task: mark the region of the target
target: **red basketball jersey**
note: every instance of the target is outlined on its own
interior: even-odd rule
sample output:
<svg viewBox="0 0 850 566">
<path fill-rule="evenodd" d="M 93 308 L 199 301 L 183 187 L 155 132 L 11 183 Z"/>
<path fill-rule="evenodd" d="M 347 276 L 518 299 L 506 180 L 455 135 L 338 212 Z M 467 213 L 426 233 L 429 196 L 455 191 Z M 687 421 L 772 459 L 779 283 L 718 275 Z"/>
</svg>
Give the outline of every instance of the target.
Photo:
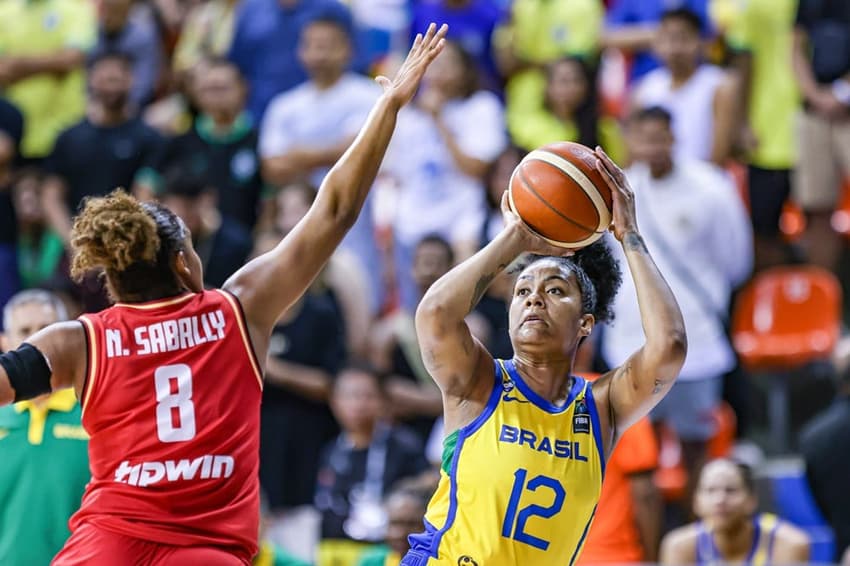
<svg viewBox="0 0 850 566">
<path fill-rule="evenodd" d="M 89 450 L 92 475 L 79 511 L 70 519 L 72 531 L 85 522 L 121 534 L 167 545 L 224 547 L 248 561 L 257 551 L 259 511 L 259 415 L 262 380 L 239 302 L 227 292 L 216 290 L 147 303 L 118 304 L 99 313 L 81 316 L 88 342 L 88 371 L 82 395 L 83 425 L 90 436 Z"/>
</svg>

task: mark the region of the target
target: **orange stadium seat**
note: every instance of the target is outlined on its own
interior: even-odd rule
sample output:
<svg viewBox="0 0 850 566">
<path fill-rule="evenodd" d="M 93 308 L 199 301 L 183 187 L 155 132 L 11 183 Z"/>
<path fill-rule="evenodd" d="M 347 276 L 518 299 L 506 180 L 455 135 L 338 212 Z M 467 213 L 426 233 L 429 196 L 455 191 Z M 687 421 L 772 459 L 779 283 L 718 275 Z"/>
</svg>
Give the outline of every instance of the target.
<svg viewBox="0 0 850 566">
<path fill-rule="evenodd" d="M 758 274 L 739 296 L 733 314 L 733 333 L 734 345 L 746 367 L 752 371 L 771 369 L 789 369 L 829 355 L 836 343 L 839 335 L 841 311 L 841 287 L 835 276 L 826 270 L 812 266 L 783 266 L 770 269 Z"/>
<path fill-rule="evenodd" d="M 784 203 L 779 222 L 780 232 L 786 242 L 793 242 L 798 240 L 802 235 L 806 228 L 806 218 L 804 212 L 798 204 L 789 199 Z"/>
<path fill-rule="evenodd" d="M 732 333 L 734 345 L 744 365 L 750 372 L 770 378 L 768 390 L 768 417 L 774 450 L 781 452 L 788 450 L 789 433 L 788 386 L 789 372 L 810 362 L 827 358 L 834 348 L 840 333 L 842 301 L 840 283 L 832 273 L 814 266 L 783 266 L 767 270 L 757 275 L 739 295 L 732 315 Z"/>
<path fill-rule="evenodd" d="M 722 401 L 715 410 L 713 416 L 717 426 L 716 434 L 709 440 L 708 447 L 708 454 L 710 459 L 720 458 L 729 456 L 734 445 L 737 432 L 737 419 L 733 409 L 729 404 L 724 401 Z"/>
</svg>

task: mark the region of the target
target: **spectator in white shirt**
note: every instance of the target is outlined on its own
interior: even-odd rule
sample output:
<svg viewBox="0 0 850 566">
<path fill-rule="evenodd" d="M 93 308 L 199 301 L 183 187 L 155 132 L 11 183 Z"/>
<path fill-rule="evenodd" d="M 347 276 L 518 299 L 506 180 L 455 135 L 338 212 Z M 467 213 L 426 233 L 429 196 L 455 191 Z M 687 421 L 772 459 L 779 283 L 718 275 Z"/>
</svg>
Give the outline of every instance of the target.
<svg viewBox="0 0 850 566">
<path fill-rule="evenodd" d="M 664 421 L 676 431 L 682 443 L 684 457 L 692 480 L 704 461 L 706 444 L 716 431 L 712 413 L 721 399 L 724 375 L 735 367 L 736 359 L 724 327 L 733 290 L 747 279 L 752 269 L 752 230 L 747 213 L 731 182 L 722 171 L 705 162 L 674 157 L 673 149 L 675 124 L 667 110 L 653 107 L 638 112 L 631 118 L 627 135 L 634 164 L 625 171 L 634 190 L 636 209 L 641 220 L 640 227 L 648 248 L 675 295 L 683 313 L 689 344 L 686 360 L 676 384 L 650 415 L 654 422 Z M 622 290 L 614 300 L 615 321 L 604 332 L 601 349 L 604 360 L 611 367 L 622 364 L 644 339 L 633 279 L 624 269 Z M 617 246 L 612 246 L 620 261 L 625 261 Z"/>
<path fill-rule="evenodd" d="M 302 180 L 318 187 L 331 166 L 338 160 L 354 138 L 380 93 L 380 87 L 367 77 L 346 71 L 352 56 L 352 21 L 346 7 L 336 4 L 312 11 L 309 21 L 302 30 L 298 48 L 298 56 L 309 77 L 308 81 L 274 98 L 267 109 L 260 130 L 260 151 L 264 178 L 269 184 L 279 187 Z M 371 198 L 368 198 L 359 218 L 341 245 L 361 260 L 363 269 L 372 279 L 370 288 L 374 290 L 370 305 L 373 313 L 382 305 L 382 289 L 380 256 L 374 237 Z"/>
<path fill-rule="evenodd" d="M 415 245 L 427 234 L 438 234 L 450 242 L 459 261 L 478 250 L 480 230 L 486 216 L 484 175 L 508 144 L 502 106 L 495 94 L 478 88 L 476 62 L 459 44 L 449 41 L 441 54 L 430 67 L 414 105 L 405 108 L 399 115 L 398 126 L 384 163 L 385 169 L 400 189 L 394 225 L 395 269 L 402 305 L 412 311 L 418 302 L 419 292 L 410 275 Z"/>
<path fill-rule="evenodd" d="M 697 14 L 685 7 L 664 12 L 655 40 L 655 52 L 664 65 L 647 74 L 638 84 L 633 95 L 632 106 L 637 109 L 658 106 L 666 109 L 673 117 L 673 130 L 675 134 L 675 153 L 677 157 L 705 160 L 723 166 L 729 157 L 735 116 L 734 107 L 735 88 L 732 80 L 721 68 L 702 62 L 703 44 L 701 34 L 701 20 Z"/>
</svg>

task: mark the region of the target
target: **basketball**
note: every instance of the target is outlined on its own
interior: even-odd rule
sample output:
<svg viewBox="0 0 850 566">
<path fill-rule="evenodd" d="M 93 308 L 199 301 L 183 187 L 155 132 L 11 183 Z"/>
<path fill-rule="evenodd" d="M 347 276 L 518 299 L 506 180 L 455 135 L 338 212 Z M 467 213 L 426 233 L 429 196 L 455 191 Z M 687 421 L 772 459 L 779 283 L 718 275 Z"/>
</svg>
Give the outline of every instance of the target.
<svg viewBox="0 0 850 566">
<path fill-rule="evenodd" d="M 612 217 L 612 197 L 610 189 L 595 165 L 597 158 L 592 150 L 581 144 L 569 142 L 558 142 L 541 147 L 529 153 L 514 170 L 509 185 L 509 202 L 512 209 L 531 229 L 550 243 L 557 246 L 575 249 L 585 247 L 600 238 L 610 225 Z"/>
</svg>

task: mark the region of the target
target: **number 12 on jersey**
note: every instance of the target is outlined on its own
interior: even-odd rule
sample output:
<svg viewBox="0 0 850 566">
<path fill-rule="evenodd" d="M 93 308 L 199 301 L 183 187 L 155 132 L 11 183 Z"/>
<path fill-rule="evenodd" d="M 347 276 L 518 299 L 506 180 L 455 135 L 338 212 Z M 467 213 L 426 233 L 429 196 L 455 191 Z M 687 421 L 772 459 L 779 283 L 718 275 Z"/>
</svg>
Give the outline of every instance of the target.
<svg viewBox="0 0 850 566">
<path fill-rule="evenodd" d="M 537 475 L 526 483 L 528 470 L 520 468 L 514 474 L 515 478 L 502 528 L 502 536 L 527 544 L 544 551 L 549 547 L 549 542 L 525 532 L 526 524 L 529 518 L 536 516 L 546 519 L 555 515 L 562 510 L 566 494 L 565 490 L 557 479 L 541 475 Z M 554 501 L 547 507 L 536 505 L 528 505 L 522 509 L 518 508 L 522 492 L 526 491 L 536 492 L 539 488 L 549 488 L 554 494 Z"/>
</svg>

